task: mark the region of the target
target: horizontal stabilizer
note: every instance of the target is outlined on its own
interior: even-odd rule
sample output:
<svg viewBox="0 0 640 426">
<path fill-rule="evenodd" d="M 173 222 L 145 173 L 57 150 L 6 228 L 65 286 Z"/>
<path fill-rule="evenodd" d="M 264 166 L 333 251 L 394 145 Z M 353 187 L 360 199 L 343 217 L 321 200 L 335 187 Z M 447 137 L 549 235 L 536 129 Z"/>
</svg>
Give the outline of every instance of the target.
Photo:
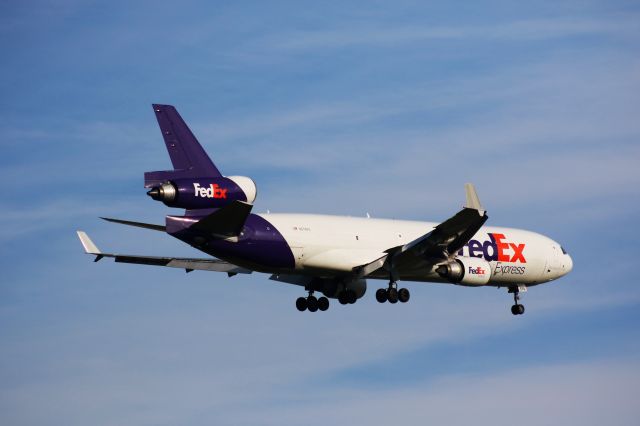
<svg viewBox="0 0 640 426">
<path fill-rule="evenodd" d="M 236 200 L 226 206 L 219 209 L 210 214 L 194 224 L 188 229 L 204 232 L 215 237 L 226 238 L 230 238 L 237 237 L 240 233 L 252 209 L 253 205 L 245 202 Z"/>
<path fill-rule="evenodd" d="M 111 218 L 101 217 L 101 219 L 109 222 L 121 224 L 148 229 L 159 231 L 166 232 L 166 226 L 162 225 L 151 224 L 124 220 Z"/>
</svg>

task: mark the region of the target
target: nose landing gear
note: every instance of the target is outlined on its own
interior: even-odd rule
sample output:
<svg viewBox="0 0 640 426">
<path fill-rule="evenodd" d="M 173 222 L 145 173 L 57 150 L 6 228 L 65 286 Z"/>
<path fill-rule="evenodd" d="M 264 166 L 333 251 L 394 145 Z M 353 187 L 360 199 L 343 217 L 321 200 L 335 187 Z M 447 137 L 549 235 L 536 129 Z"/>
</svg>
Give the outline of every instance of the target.
<svg viewBox="0 0 640 426">
<path fill-rule="evenodd" d="M 524 305 L 520 304 L 515 304 L 511 307 L 511 311 L 513 315 L 520 315 L 524 314 L 525 310 L 525 309 Z"/>
<path fill-rule="evenodd" d="M 519 287 L 510 287 L 509 289 L 509 293 L 513 293 L 514 300 L 514 304 L 511 308 L 511 313 L 514 315 L 520 315 L 524 314 L 525 310 L 525 306 L 519 303 L 518 303 L 520 299 L 520 295 L 519 295 L 521 288 Z M 527 291 L 525 286 L 523 291 Z"/>
</svg>

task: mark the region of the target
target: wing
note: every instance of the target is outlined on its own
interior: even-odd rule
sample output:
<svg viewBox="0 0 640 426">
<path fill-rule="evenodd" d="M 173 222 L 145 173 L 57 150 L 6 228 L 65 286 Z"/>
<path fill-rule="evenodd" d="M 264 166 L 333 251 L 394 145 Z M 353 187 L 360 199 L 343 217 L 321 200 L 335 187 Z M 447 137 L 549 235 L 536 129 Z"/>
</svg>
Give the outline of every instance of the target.
<svg viewBox="0 0 640 426">
<path fill-rule="evenodd" d="M 387 250 L 387 256 L 356 268 L 359 276 L 366 276 L 383 267 L 393 274 L 395 269 L 399 267 L 410 269 L 418 264 L 435 263 L 447 259 L 460 250 L 488 219 L 486 212 L 482 207 L 473 184 L 466 184 L 465 188 L 467 201 L 465 207 L 452 217 L 441 223 L 428 233 L 404 245 L 391 248 Z"/>
<path fill-rule="evenodd" d="M 94 261 L 98 261 L 105 257 L 114 258 L 115 262 L 161 266 L 185 269 L 188 273 L 194 270 L 202 270 L 220 272 L 225 272 L 230 276 L 240 273 L 247 274 L 253 273 L 252 271 L 218 259 L 203 259 L 147 256 L 128 255 L 105 253 L 101 252 L 85 232 L 81 231 L 77 231 L 78 236 L 87 254 L 95 255 L 96 257 Z"/>
</svg>

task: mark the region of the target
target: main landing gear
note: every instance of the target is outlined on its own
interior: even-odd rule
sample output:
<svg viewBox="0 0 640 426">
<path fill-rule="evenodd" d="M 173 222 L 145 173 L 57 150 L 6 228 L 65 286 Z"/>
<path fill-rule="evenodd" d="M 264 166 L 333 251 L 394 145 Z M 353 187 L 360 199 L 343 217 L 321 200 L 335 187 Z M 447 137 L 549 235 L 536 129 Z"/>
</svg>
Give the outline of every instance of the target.
<svg viewBox="0 0 640 426">
<path fill-rule="evenodd" d="M 514 297 L 514 304 L 511 308 L 511 313 L 514 315 L 520 315 L 524 314 L 525 310 L 525 309 L 524 305 L 518 303 L 520 299 L 520 289 L 517 287 L 511 287 L 513 288 L 509 288 L 509 293 L 513 293 Z M 526 292 L 526 287 L 525 290 Z"/>
<path fill-rule="evenodd" d="M 318 298 L 314 296 L 314 290 L 307 287 L 309 294 L 307 297 L 299 297 L 296 301 L 296 307 L 300 312 L 308 310 L 311 312 L 325 311 L 329 308 L 329 299 L 323 296 Z M 352 304 L 356 303 L 358 298 L 357 294 L 354 290 L 346 288 L 336 293 L 339 303 L 343 305 Z"/>
<path fill-rule="evenodd" d="M 322 311 L 326 311 L 329 307 L 329 302 L 328 298 L 324 297 L 317 298 L 313 295 L 313 291 L 310 291 L 308 297 L 299 297 L 296 301 L 296 307 L 300 312 L 307 310 L 311 312 Z"/>
<path fill-rule="evenodd" d="M 357 297 L 356 292 L 352 290 L 347 289 L 342 291 L 338 294 L 338 300 L 340 304 L 344 305 L 349 304 L 353 304 L 357 301 Z"/>
<path fill-rule="evenodd" d="M 397 282 L 390 280 L 388 289 L 381 288 L 376 291 L 376 300 L 380 303 L 384 303 L 388 301 L 389 303 L 394 304 L 398 302 L 405 303 L 409 301 L 410 297 L 410 293 L 408 289 L 404 288 L 397 289 Z"/>
</svg>

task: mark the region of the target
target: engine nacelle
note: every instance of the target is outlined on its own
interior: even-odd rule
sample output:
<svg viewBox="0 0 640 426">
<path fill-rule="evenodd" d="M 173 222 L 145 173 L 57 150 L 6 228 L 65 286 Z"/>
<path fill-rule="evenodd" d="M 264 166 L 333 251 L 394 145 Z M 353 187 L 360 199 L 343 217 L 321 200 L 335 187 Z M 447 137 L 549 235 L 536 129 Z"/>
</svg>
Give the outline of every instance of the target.
<svg viewBox="0 0 640 426">
<path fill-rule="evenodd" d="M 471 257 L 458 257 L 454 261 L 437 266 L 436 271 L 439 275 L 453 283 L 465 286 L 481 286 L 486 284 L 490 281 L 491 275 L 491 268 L 489 263 L 485 260 L 481 258 Z"/>
<path fill-rule="evenodd" d="M 154 187 L 146 193 L 155 200 L 161 201 L 168 206 L 189 209 L 218 208 L 223 207 L 236 200 L 253 203 L 257 194 L 257 188 L 252 179 L 242 176 L 232 176 L 228 177 L 198 178 L 190 179 L 175 179 Z"/>
</svg>

